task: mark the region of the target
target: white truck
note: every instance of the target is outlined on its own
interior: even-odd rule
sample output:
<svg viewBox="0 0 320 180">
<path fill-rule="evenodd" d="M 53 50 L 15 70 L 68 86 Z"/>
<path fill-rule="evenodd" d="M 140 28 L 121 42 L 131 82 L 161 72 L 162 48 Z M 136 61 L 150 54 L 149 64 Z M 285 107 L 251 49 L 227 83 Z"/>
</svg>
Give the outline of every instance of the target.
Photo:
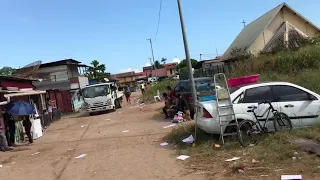
<svg viewBox="0 0 320 180">
<path fill-rule="evenodd" d="M 97 112 L 113 110 L 114 112 L 117 108 L 121 108 L 121 104 L 123 97 L 123 93 L 124 92 L 120 91 L 118 93 L 116 84 L 112 82 L 107 82 L 109 83 L 102 83 L 93 85 L 89 85 L 85 87 L 82 89 L 82 93 L 84 101 L 86 111 L 88 112 L 90 116 L 94 114 L 93 113 Z"/>
</svg>

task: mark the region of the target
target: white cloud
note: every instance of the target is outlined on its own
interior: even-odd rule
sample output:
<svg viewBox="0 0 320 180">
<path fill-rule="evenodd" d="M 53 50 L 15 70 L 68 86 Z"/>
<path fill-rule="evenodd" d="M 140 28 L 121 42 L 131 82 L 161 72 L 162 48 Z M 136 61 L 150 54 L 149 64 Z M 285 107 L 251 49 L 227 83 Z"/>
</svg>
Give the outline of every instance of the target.
<svg viewBox="0 0 320 180">
<path fill-rule="evenodd" d="M 180 63 L 181 62 L 180 59 L 179 60 L 176 56 L 173 60 L 174 63 Z"/>
<path fill-rule="evenodd" d="M 132 68 L 126 68 L 124 69 L 120 69 L 120 73 L 130 72 L 134 71 L 135 72 L 141 72 L 141 70 Z"/>
</svg>

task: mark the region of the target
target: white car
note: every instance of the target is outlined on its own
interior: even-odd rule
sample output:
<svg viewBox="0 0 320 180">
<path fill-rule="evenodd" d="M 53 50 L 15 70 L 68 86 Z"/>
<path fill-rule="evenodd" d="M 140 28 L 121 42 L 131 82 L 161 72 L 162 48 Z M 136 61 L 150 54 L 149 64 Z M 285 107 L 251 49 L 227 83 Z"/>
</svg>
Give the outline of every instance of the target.
<svg viewBox="0 0 320 180">
<path fill-rule="evenodd" d="M 248 112 L 248 107 L 254 105 L 259 107 L 255 111 L 258 116 L 264 116 L 259 119 L 263 126 L 263 121 L 267 119 L 267 113 L 265 113 L 269 105 L 265 104 L 257 106 L 259 102 L 268 101 L 274 101 L 272 104 L 277 111 L 286 113 L 290 118 L 292 122 L 293 128 L 308 127 L 320 123 L 319 115 L 320 107 L 320 95 L 305 88 L 291 83 L 283 82 L 272 82 L 268 83 L 260 83 L 241 86 L 243 87 L 230 87 L 231 98 L 236 116 L 238 121 L 245 120 L 251 120 L 256 121 L 252 112 Z M 205 102 L 200 102 L 198 109 L 198 127 L 208 133 L 213 134 L 220 134 L 220 126 L 218 116 L 216 101 L 209 101 Z M 275 130 L 271 120 L 267 125 L 268 130 Z M 225 130 L 226 126 L 222 129 Z"/>
</svg>

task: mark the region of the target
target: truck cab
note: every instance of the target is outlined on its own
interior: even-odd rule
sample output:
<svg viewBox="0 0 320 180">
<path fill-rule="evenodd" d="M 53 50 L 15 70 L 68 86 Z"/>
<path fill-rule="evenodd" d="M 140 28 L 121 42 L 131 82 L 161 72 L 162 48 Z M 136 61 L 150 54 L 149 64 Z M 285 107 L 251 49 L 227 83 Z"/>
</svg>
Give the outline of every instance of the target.
<svg viewBox="0 0 320 180">
<path fill-rule="evenodd" d="M 121 101 L 123 94 L 122 92 L 117 92 L 117 88 L 116 84 L 111 82 L 112 83 L 103 83 L 92 85 L 86 86 L 86 87 L 82 89 L 82 94 L 84 99 L 86 111 L 90 113 L 88 114 L 91 115 L 96 112 L 107 111 L 112 110 L 116 110 L 117 108 L 121 108 Z"/>
</svg>

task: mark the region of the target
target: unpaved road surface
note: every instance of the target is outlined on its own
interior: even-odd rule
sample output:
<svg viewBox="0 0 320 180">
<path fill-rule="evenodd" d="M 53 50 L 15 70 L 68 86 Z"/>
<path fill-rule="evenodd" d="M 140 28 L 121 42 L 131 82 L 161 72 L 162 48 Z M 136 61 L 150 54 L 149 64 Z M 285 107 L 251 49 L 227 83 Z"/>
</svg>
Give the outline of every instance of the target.
<svg viewBox="0 0 320 180">
<path fill-rule="evenodd" d="M 203 177 L 193 174 L 186 174 L 184 167 L 185 162 L 176 160 L 176 156 L 173 151 L 159 146 L 159 142 L 153 142 L 164 136 L 171 128 L 165 129 L 161 127 L 168 125 L 169 121 L 160 119 L 156 110 L 160 108 L 163 103 L 158 103 L 146 106 L 141 111 L 137 108 L 126 105 L 115 112 L 92 116 L 63 119 L 53 124 L 44 132 L 44 136 L 35 141 L 34 145 L 17 147 L 13 152 L 4 153 L 0 153 L 0 180 L 20 180 L 24 179 L 31 180 L 104 180 L 133 179 L 131 180 L 170 179 L 203 179 Z M 79 159 L 74 158 L 82 154 L 88 154 L 84 157 Z M 30 154 L 40 152 L 34 156 Z M 129 132 L 121 132 L 129 129 Z"/>
</svg>

